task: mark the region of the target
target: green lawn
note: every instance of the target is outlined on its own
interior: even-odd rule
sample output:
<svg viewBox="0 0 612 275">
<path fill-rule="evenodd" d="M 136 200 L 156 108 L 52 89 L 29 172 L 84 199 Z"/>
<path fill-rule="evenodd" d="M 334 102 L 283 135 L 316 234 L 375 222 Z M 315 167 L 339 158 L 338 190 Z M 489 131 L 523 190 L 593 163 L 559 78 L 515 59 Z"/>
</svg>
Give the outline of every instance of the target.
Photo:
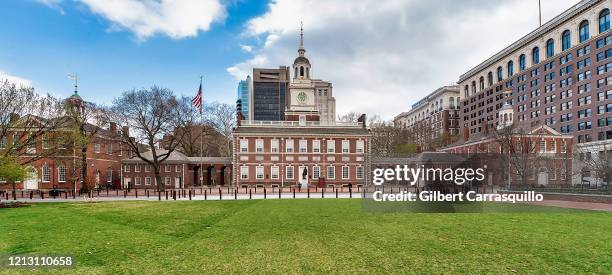
<svg viewBox="0 0 612 275">
<path fill-rule="evenodd" d="M 66 273 L 238 273 L 319 273 L 323 272 L 362 273 L 514 273 L 610 273 L 612 269 L 612 213 L 543 208 L 535 213 L 389 214 L 362 213 L 360 200 L 282 200 L 159 202 L 49 203 L 42 203 L 23 208 L 0 209 L 0 255 L 15 254 L 68 254 L 77 257 L 76 268 L 54 270 Z M 0 273 L 30 272 L 23 269 L 0 269 Z"/>
</svg>

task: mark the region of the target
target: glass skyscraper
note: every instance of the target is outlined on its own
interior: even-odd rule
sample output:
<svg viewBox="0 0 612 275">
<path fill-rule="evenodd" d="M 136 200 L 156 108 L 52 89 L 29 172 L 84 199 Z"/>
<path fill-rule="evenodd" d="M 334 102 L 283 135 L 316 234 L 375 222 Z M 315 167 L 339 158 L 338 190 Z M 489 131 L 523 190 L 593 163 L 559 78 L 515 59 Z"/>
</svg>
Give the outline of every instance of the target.
<svg viewBox="0 0 612 275">
<path fill-rule="evenodd" d="M 244 80 L 240 81 L 237 88 L 237 97 L 241 102 L 241 110 L 246 121 L 249 119 L 249 104 L 250 106 L 249 97 L 249 93 L 251 82 L 251 77 L 249 76 Z"/>
</svg>

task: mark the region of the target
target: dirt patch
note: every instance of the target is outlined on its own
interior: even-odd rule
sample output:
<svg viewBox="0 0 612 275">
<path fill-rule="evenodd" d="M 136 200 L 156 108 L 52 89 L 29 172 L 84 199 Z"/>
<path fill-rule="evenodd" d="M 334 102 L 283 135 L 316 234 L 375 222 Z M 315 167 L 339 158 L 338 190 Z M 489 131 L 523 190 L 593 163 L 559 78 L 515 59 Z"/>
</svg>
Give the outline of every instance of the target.
<svg viewBox="0 0 612 275">
<path fill-rule="evenodd" d="M 32 205 L 30 203 L 18 202 L 1 202 L 0 204 L 0 208 L 10 208 L 27 207 Z"/>
</svg>

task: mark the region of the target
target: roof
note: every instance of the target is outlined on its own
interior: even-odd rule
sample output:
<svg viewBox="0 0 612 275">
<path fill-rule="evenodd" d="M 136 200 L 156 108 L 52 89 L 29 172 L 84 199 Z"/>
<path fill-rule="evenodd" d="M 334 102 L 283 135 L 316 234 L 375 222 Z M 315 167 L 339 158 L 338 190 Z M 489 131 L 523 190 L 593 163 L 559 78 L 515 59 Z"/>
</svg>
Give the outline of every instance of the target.
<svg viewBox="0 0 612 275">
<path fill-rule="evenodd" d="M 299 63 L 303 63 L 310 64 L 309 60 L 305 57 L 300 56 L 298 57 L 294 60 L 294 64 Z"/>
<path fill-rule="evenodd" d="M 249 134 L 271 134 L 278 135 L 282 134 L 289 135 L 299 135 L 303 136 L 308 135 L 319 135 L 323 134 L 336 135 L 370 135 L 370 132 L 366 128 L 358 126 L 352 127 L 317 126 L 309 127 L 298 127 L 300 126 L 291 127 L 258 126 L 257 126 L 237 126 L 234 131 L 234 135 Z"/>
<path fill-rule="evenodd" d="M 465 73 L 461 75 L 458 82 L 460 83 L 499 61 L 501 59 L 511 54 L 515 51 L 536 39 L 538 39 L 545 34 L 551 31 L 569 19 L 575 16 L 581 12 L 599 3 L 604 0 L 583 0 L 581 1 L 536 29 L 529 33 L 494 55 Z"/>
<path fill-rule="evenodd" d="M 182 153 L 178 151 L 173 151 L 167 159 L 162 162 L 163 163 L 186 164 L 231 164 L 232 162 L 231 157 L 188 157 Z M 138 157 L 134 157 L 129 159 L 124 160 L 124 162 L 131 163 L 141 163 L 145 161 Z M 148 151 L 143 153 L 143 157 L 149 160 L 152 160 L 152 151 Z M 158 149 L 158 154 L 163 154 L 167 152 L 167 150 Z"/>
</svg>

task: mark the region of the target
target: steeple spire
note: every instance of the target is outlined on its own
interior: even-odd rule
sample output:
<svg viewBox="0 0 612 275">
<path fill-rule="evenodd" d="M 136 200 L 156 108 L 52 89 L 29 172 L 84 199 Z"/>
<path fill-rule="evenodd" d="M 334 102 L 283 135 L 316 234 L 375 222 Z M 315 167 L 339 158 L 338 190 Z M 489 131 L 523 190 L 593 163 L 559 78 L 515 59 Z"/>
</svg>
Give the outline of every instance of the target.
<svg viewBox="0 0 612 275">
<path fill-rule="evenodd" d="M 302 57 L 304 56 L 305 50 L 303 42 L 303 23 L 301 20 L 300 25 L 300 46 L 298 50 L 299 56 Z"/>
</svg>

